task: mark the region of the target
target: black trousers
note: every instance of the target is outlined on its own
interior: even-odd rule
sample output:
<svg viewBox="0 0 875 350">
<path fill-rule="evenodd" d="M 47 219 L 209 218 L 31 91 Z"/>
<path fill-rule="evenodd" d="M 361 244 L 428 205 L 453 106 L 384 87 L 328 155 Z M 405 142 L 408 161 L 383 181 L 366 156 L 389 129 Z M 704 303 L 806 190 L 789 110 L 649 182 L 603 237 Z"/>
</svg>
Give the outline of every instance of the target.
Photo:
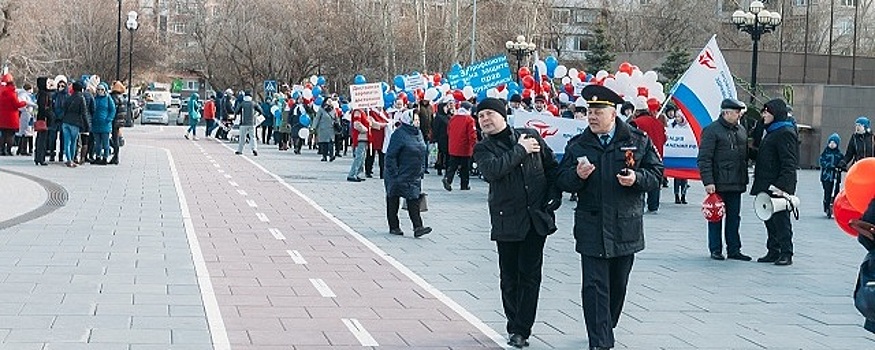
<svg viewBox="0 0 875 350">
<path fill-rule="evenodd" d="M 387 196 L 386 200 L 387 202 L 387 219 L 390 230 L 400 229 L 400 224 L 398 214 L 400 207 L 400 197 L 396 196 Z M 419 228 L 423 226 L 420 210 L 420 199 L 414 200 L 407 200 L 408 213 L 414 229 Z"/>
<path fill-rule="evenodd" d="M 365 161 L 365 171 L 366 175 L 373 175 L 373 171 L 375 160 L 379 161 L 379 178 L 382 179 L 383 177 L 384 161 L 384 153 L 378 149 L 374 149 L 371 145 L 369 147 Z"/>
<path fill-rule="evenodd" d="M 116 164 L 119 160 L 120 140 L 120 131 L 121 125 L 117 123 L 114 123 L 112 128 L 111 141 L 113 152 L 112 162 Z"/>
<path fill-rule="evenodd" d="M 774 213 L 770 219 L 764 222 L 767 230 L 767 247 L 769 255 L 778 256 L 793 256 L 792 229 L 792 225 L 789 211 L 786 210 Z"/>
<path fill-rule="evenodd" d="M 17 131 L 17 129 L 0 129 L 0 148 L 0 152 L 2 152 L 2 155 L 12 155 L 12 149 L 15 144 L 15 134 Z"/>
<path fill-rule="evenodd" d="M 451 184 L 457 170 L 459 170 L 459 176 L 461 180 L 461 188 L 465 189 L 469 187 L 470 167 L 471 161 L 471 157 L 463 157 L 449 156 L 448 168 L 447 169 L 446 177 Z"/>
<path fill-rule="evenodd" d="M 63 159 L 63 141 L 59 142 L 58 143 L 59 137 L 62 137 L 61 127 L 61 123 L 59 122 L 55 125 L 50 125 L 47 136 L 47 155 L 53 159 L 57 153 L 58 157 L 59 162 Z M 60 153 L 57 152 L 60 148 Z"/>
<path fill-rule="evenodd" d="M 447 145 L 442 145 L 439 141 L 438 145 L 438 149 L 437 158 L 435 164 L 435 170 L 443 170 L 447 169 L 448 165 L 448 160 L 449 156 L 447 152 Z"/>
<path fill-rule="evenodd" d="M 337 156 L 341 156 L 341 152 L 345 152 L 346 150 L 346 142 L 347 138 L 345 138 L 341 135 L 339 134 L 335 134 L 334 149 L 335 155 Z"/>
<path fill-rule="evenodd" d="M 34 156 L 34 163 L 45 163 L 47 153 L 47 149 L 49 133 L 48 131 L 42 131 L 36 133 L 36 138 Z"/>
<path fill-rule="evenodd" d="M 835 196 L 837 196 L 841 189 L 841 185 L 836 185 L 834 181 L 827 182 L 821 181 L 824 192 L 823 197 L 823 209 L 825 213 L 832 204 Z"/>
<path fill-rule="evenodd" d="M 269 144 L 273 133 L 273 125 L 265 125 L 263 124 L 260 126 L 262 135 L 262 140 L 263 144 Z"/>
<path fill-rule="evenodd" d="M 634 262 L 634 255 L 611 258 L 600 258 L 582 255 L 581 259 L 582 269 L 582 290 L 583 310 L 590 347 L 614 348 L 615 340 L 613 329 L 617 326 L 624 304 L 629 276 Z"/>
<path fill-rule="evenodd" d="M 326 159 L 328 157 L 334 157 L 333 153 L 333 149 L 334 143 L 332 142 L 318 142 L 317 147 L 318 145 L 318 154 L 322 155 L 322 159 Z"/>
<path fill-rule="evenodd" d="M 531 334 L 531 330 L 535 320 L 542 276 L 543 253 L 546 237 L 539 235 L 532 229 L 526 236 L 524 241 L 516 242 L 496 242 L 499 256 L 500 282 L 502 301 L 505 315 L 507 319 L 506 329 L 509 334 L 518 334 L 527 339 Z"/>
<path fill-rule="evenodd" d="M 300 153 L 301 150 L 305 140 L 302 138 L 298 137 L 295 135 L 292 136 L 293 144 L 293 148 L 295 153 Z"/>
</svg>

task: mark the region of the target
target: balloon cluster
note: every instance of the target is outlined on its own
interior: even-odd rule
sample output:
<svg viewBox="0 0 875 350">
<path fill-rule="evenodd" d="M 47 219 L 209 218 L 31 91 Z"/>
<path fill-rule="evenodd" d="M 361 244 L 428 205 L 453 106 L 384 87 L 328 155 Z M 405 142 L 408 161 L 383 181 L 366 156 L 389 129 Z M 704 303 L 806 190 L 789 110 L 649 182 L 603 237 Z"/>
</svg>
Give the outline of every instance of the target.
<svg viewBox="0 0 875 350">
<path fill-rule="evenodd" d="M 859 220 L 863 215 L 869 204 L 875 197 L 875 176 L 871 176 L 875 171 L 875 158 L 865 158 L 855 163 L 849 170 L 845 183 L 845 188 L 837 195 L 833 204 L 833 213 L 835 221 L 842 230 L 855 238 L 858 234 L 850 225 L 850 220 Z"/>
<path fill-rule="evenodd" d="M 441 73 L 425 74 L 414 71 L 408 75 L 396 75 L 392 81 L 392 86 L 384 82 L 381 82 L 382 90 L 384 97 L 385 108 L 391 107 L 395 102 L 399 100 L 406 103 L 425 100 L 436 102 L 440 100 L 449 93 L 454 96 L 450 86 Z M 367 79 L 360 74 L 355 76 L 353 81 L 355 85 L 367 84 Z M 407 86 L 408 78 L 412 78 L 418 81 L 422 81 L 426 84 L 415 86 Z"/>
</svg>

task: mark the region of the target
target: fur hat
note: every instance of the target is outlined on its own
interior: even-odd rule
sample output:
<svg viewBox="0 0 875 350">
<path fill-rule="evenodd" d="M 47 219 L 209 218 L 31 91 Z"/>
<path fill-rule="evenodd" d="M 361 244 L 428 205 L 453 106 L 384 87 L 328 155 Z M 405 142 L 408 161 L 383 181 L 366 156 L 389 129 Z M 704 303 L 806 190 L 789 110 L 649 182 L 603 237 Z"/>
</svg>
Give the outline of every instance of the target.
<svg viewBox="0 0 875 350">
<path fill-rule="evenodd" d="M 114 81 L 116 82 L 113 82 L 111 91 L 117 93 L 122 94 L 126 93 L 126 89 L 123 83 L 119 81 Z"/>
</svg>

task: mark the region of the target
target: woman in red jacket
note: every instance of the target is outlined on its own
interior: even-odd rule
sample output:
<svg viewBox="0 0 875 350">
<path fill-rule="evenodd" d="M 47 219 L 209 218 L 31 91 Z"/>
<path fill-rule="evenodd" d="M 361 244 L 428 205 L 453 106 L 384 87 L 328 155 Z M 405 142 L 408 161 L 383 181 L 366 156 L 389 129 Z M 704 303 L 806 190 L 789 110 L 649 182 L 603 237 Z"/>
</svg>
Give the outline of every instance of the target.
<svg viewBox="0 0 875 350">
<path fill-rule="evenodd" d="M 447 191 L 452 191 L 452 182 L 457 169 L 460 169 L 461 186 L 461 190 L 470 190 L 469 181 L 471 159 L 477 139 L 476 125 L 471 113 L 473 106 L 467 102 L 462 102 L 460 107 L 454 115 L 450 118 L 447 129 L 448 141 L 448 152 L 449 156 L 447 172 L 445 176 L 442 180 L 442 184 Z"/>
<path fill-rule="evenodd" d="M 0 140 L 0 155 L 7 156 L 11 156 L 15 133 L 19 131 L 19 109 L 25 106 L 27 102 L 19 100 L 16 91 L 13 78 L 11 74 L 4 74 L 0 80 L 0 135 L 2 135 L 2 140 Z"/>
</svg>

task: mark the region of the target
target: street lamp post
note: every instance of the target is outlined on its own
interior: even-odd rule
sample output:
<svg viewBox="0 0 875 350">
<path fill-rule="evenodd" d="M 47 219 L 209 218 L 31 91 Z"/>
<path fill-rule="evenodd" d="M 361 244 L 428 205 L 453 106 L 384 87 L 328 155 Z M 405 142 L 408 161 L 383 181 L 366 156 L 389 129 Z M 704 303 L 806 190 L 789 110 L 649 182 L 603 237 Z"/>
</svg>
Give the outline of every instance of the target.
<svg viewBox="0 0 875 350">
<path fill-rule="evenodd" d="M 133 90 L 132 81 L 132 63 L 133 43 L 134 33 L 138 28 L 139 25 L 137 21 L 138 15 L 136 11 L 130 11 L 127 16 L 126 27 L 130 33 L 129 64 L 127 107 L 127 117 L 126 124 L 133 126 L 133 113 L 131 101 L 131 91 Z"/>
<path fill-rule="evenodd" d="M 516 57 L 517 61 L 517 78 L 516 76 L 517 83 L 520 83 L 519 69 L 521 68 L 521 64 L 523 59 L 535 52 L 536 46 L 534 43 L 525 41 L 525 37 L 522 35 L 518 35 L 515 41 L 506 41 L 506 48 L 508 52 Z"/>
<path fill-rule="evenodd" d="M 116 71 L 115 80 L 120 82 L 120 78 L 121 50 L 121 41 L 122 19 L 122 0 L 118 0 L 118 12 L 117 35 L 117 47 L 116 67 L 115 65 Z"/>
<path fill-rule="evenodd" d="M 775 30 L 782 22 L 782 16 L 778 13 L 765 10 L 764 4 L 760 1 L 753 1 L 749 7 L 749 11 L 738 10 L 733 13 L 732 18 L 732 23 L 735 24 L 740 31 L 750 34 L 753 44 L 751 82 L 751 96 L 750 101 L 752 105 L 755 101 L 755 95 L 757 87 L 758 44 L 763 34 L 769 33 Z"/>
</svg>

